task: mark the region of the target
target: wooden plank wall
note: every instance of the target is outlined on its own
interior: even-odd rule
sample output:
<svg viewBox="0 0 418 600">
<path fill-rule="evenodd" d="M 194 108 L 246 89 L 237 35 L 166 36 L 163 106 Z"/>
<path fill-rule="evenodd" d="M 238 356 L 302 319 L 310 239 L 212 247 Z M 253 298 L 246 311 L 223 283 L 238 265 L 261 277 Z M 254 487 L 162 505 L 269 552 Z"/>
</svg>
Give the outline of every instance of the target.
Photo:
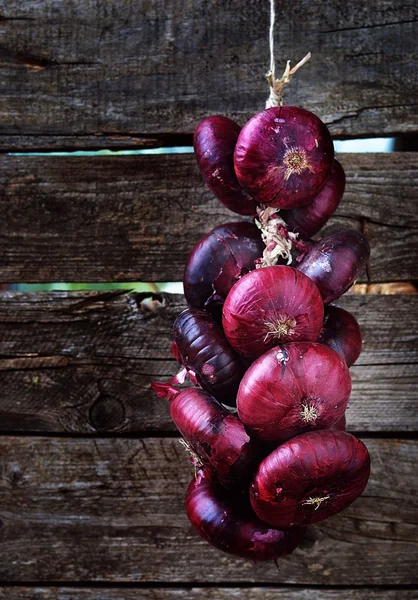
<svg viewBox="0 0 418 600">
<path fill-rule="evenodd" d="M 184 492 L 192 474 L 163 400 L 157 400 L 148 387 L 153 379 L 166 380 L 177 370 L 169 351 L 170 325 L 185 305 L 183 296 L 116 291 L 30 293 L 2 291 L 0 297 L 0 600 L 130 600 L 134 598 L 233 598 L 306 600 L 363 599 L 410 600 L 418 596 L 418 493 L 417 294 L 345 296 L 339 303 L 356 315 L 363 329 L 364 352 L 352 370 L 353 391 L 347 416 L 349 429 L 366 441 L 372 455 L 372 476 L 364 495 L 345 512 L 310 529 L 301 548 L 278 564 L 252 564 L 212 550 L 194 533 L 183 512 Z M 71 281 L 98 282 L 179 280 L 190 246 L 214 225 L 239 218 L 223 209 L 203 186 L 192 155 L 152 156 L 27 156 L 24 151 L 139 148 L 191 143 L 191 132 L 202 117 L 219 112 L 243 122 L 262 107 L 267 93 L 263 77 L 268 63 L 268 2 L 187 0 L 0 0 L 0 283 Z M 337 137 L 379 136 L 417 133 L 416 48 L 418 10 L 412 3 L 360 0 L 355 3 L 277 0 L 276 52 L 282 63 L 311 51 L 314 56 L 292 83 L 287 99 L 319 114 Z M 417 205 L 418 161 L 415 153 L 349 154 L 339 156 L 349 177 L 344 201 L 330 223 L 351 226 L 366 232 L 373 249 L 369 277 L 376 291 L 380 283 L 402 282 L 408 290 L 417 279 Z"/>
</svg>

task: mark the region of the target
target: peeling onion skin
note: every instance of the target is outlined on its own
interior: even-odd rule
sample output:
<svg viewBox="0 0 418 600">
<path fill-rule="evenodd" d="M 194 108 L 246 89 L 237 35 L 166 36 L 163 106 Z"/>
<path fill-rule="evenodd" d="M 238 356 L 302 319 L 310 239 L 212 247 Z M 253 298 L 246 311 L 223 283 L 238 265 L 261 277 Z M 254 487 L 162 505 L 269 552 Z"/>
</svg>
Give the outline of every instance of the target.
<svg viewBox="0 0 418 600">
<path fill-rule="evenodd" d="M 326 236 L 312 248 L 305 258 L 295 267 L 310 278 L 317 286 L 322 296 L 325 305 L 337 299 L 351 286 L 365 268 L 370 256 L 370 247 L 365 236 L 353 229 L 339 229 Z"/>
<path fill-rule="evenodd" d="M 198 534 L 217 549 L 239 557 L 251 559 L 256 562 L 260 561 L 275 560 L 292 552 L 302 540 L 305 532 L 304 528 L 297 528 L 285 530 L 272 528 L 258 519 L 252 511 L 247 498 L 243 497 L 233 497 L 218 485 L 208 473 L 201 470 L 191 482 L 186 494 L 186 510 L 189 520 Z"/>
<path fill-rule="evenodd" d="M 252 216 L 256 214 L 257 203 L 241 187 L 237 179 L 234 169 L 233 156 L 236 143 L 241 127 L 229 118 L 222 116 L 212 116 L 205 119 L 199 124 L 194 133 L 194 149 L 197 162 L 207 186 L 222 204 L 232 211 L 238 214 Z"/>
<path fill-rule="evenodd" d="M 240 382 L 246 370 L 239 356 L 230 346 L 222 330 L 214 321 L 208 312 L 202 309 L 186 309 L 177 318 L 173 326 L 173 339 L 182 365 L 194 372 L 200 385 L 209 392 L 220 402 L 230 406 L 236 406 L 236 396 Z"/>
<path fill-rule="evenodd" d="M 309 278 L 292 267 L 282 266 L 270 266 L 253 271 L 241 278 L 232 288 L 224 304 L 222 321 L 225 334 L 229 342 L 236 352 L 245 358 L 255 360 L 265 352 L 278 344 L 294 341 L 315 341 L 318 337 L 323 323 L 324 307 L 319 291 Z"/>
<path fill-rule="evenodd" d="M 253 509 L 259 518 L 276 527 L 284 527 L 302 526 L 319 522 L 345 509 L 364 492 L 370 473 L 370 456 L 363 442 L 346 432 L 341 431 L 321 430 L 300 435 L 284 443 L 263 460 L 255 476 L 250 492 L 250 498 Z"/>
<path fill-rule="evenodd" d="M 357 361 L 362 349 L 362 338 L 360 326 L 354 316 L 348 311 L 332 305 L 325 308 L 325 313 L 324 324 L 319 337 L 318 342 L 331 348 L 337 352 L 344 360 L 349 368 Z"/>
<path fill-rule="evenodd" d="M 233 284 L 242 276 L 255 268 L 254 261 L 262 256 L 265 247 L 262 241 L 260 232 L 254 223 L 246 222 L 233 222 L 215 227 L 196 244 L 191 253 L 185 268 L 183 280 L 186 299 L 190 307 L 211 309 L 222 304 Z"/>
<path fill-rule="evenodd" d="M 284 106 L 267 109 L 257 114 L 248 121 L 241 131 L 235 148 L 234 159 L 235 172 L 242 187 L 259 203 L 280 208 L 293 208 L 308 204 L 320 190 L 329 176 L 334 156 L 334 149 L 331 136 L 326 126 L 316 115 L 299 107 Z"/>
<path fill-rule="evenodd" d="M 168 395 L 170 402 L 170 413 L 172 419 L 182 436 L 201 460 L 215 472 L 220 482 L 227 487 L 233 487 L 248 481 L 253 473 L 258 454 L 254 444 L 245 430 L 244 425 L 205 390 L 194 388 L 186 389 L 180 392 L 174 389 Z"/>
<path fill-rule="evenodd" d="M 325 184 L 316 196 L 305 206 L 288 210 L 281 211 L 280 215 L 287 224 L 290 230 L 296 233 L 299 233 L 299 237 L 304 240 L 308 240 L 323 227 L 334 213 L 338 206 L 344 193 L 346 180 L 344 171 L 340 163 L 334 159 L 330 175 Z"/>
<path fill-rule="evenodd" d="M 319 343 L 306 342 L 288 344 L 270 350 L 253 363 L 242 379 L 237 396 L 237 405 L 239 417 L 255 440 L 268 446 L 274 447 L 297 435 L 317 429 L 327 429 L 337 422 L 344 414 L 351 391 L 351 379 L 349 371 L 342 358 L 333 350 Z"/>
</svg>

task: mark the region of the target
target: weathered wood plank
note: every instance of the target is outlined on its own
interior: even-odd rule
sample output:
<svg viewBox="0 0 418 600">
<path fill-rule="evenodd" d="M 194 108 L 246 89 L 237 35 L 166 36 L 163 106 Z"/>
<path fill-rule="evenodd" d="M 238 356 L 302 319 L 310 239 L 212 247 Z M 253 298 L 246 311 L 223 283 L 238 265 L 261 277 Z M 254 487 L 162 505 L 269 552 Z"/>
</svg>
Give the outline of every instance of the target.
<svg viewBox="0 0 418 600">
<path fill-rule="evenodd" d="M 92 293 L 52 293 L 26 294 L 7 292 L 0 295 L 0 431 L 35 431 L 89 433 L 114 432 L 174 431 L 166 401 L 157 399 L 149 387 L 152 380 L 166 380 L 176 373 L 177 366 L 170 354 L 170 333 L 172 322 L 185 305 L 183 296 L 164 295 L 154 305 L 155 311 L 150 310 L 144 295 L 124 292 Z M 348 427 L 354 431 L 418 431 L 418 353 L 417 334 L 411 326 L 418 316 L 418 296 L 345 296 L 339 303 L 358 317 L 363 330 L 364 350 L 358 362 L 352 369 L 353 391 L 348 412 Z"/>
<path fill-rule="evenodd" d="M 210 547 L 194 533 L 184 513 L 184 495 L 192 470 L 178 441 L 173 439 L 119 440 L 56 439 L 2 437 L 0 441 L 0 536 L 2 551 L 0 578 L 3 582 L 40 581 L 213 582 L 289 583 L 327 585 L 364 585 L 417 584 L 418 538 L 418 482 L 417 478 L 418 442 L 409 440 L 365 439 L 372 456 L 372 476 L 364 495 L 343 513 L 312 528 L 301 548 L 292 556 L 280 562 L 279 571 L 273 563 L 254 565 L 250 562 L 229 557 Z"/>
<path fill-rule="evenodd" d="M 313 588 L 299 589 L 272 587 L 241 587 L 203 588 L 195 586 L 191 588 L 147 588 L 129 589 L 125 587 L 121 589 L 96 588 L 48 587 L 6 587 L 0 589 L 0 600 L 143 600 L 154 600 L 169 599 L 174 600 L 186 598 L 190 600 L 200 600 L 204 597 L 208 600 L 232 600 L 237 599 L 266 600 L 311 600 L 314 594 L 316 600 L 340 600 L 345 597 L 354 600 L 416 600 L 417 590 L 394 590 L 370 588 L 360 589 L 323 589 Z"/>
<path fill-rule="evenodd" d="M 220 204 L 204 186 L 192 155 L 85 157 L 3 157 L 0 164 L 0 278 L 3 282 L 83 281 L 181 281 L 185 263 L 193 245 L 216 224 L 240 219 Z M 418 263 L 416 255 L 418 246 L 418 158 L 416 153 L 346 155 L 340 156 L 348 177 L 347 190 L 336 217 L 328 224 L 341 224 L 366 230 L 372 249 L 370 272 L 373 282 L 411 280 L 418 279 Z"/>
<path fill-rule="evenodd" d="M 99 134 L 129 136 L 170 132 L 191 132 L 199 120 L 209 114 L 225 113 L 242 122 L 264 106 L 267 94 L 264 76 L 269 63 L 268 39 L 269 7 L 267 2 L 233 0 L 226 3 L 187 0 L 142 2 L 109 0 L 99 8 L 94 0 L 40 0 L 24 3 L 17 0 L 8 0 L 1 5 L 2 44 L 0 54 L 2 77 L 2 93 L 0 97 L 1 132 L 9 146 L 22 143 L 22 134 L 90 136 Z M 328 0 L 320 6 L 307 0 L 281 3 L 275 34 L 278 72 L 284 67 L 286 59 L 299 59 L 311 50 L 313 60 L 297 77 L 288 94 L 288 103 L 297 103 L 317 113 L 328 123 L 333 133 L 347 135 L 387 134 L 416 131 L 416 63 L 417 11 L 415 6 L 401 1 L 385 2 L 379 0 L 342 4 L 336 0 Z"/>
</svg>

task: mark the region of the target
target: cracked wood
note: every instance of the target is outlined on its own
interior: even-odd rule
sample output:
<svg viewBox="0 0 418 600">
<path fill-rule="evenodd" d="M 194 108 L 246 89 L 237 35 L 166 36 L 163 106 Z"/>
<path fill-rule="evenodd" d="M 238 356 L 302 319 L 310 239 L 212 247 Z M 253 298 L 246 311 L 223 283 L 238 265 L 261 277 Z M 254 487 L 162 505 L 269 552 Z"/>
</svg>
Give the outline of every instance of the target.
<svg viewBox="0 0 418 600">
<path fill-rule="evenodd" d="M 112 136 L 118 135 L 126 146 L 136 146 L 136 137 L 169 133 L 191 133 L 200 120 L 210 114 L 226 114 L 242 123 L 264 106 L 268 93 L 264 75 L 269 65 L 268 38 L 269 8 L 267 2 L 233 0 L 229 2 L 147 0 L 108 0 L 99 6 L 95 0 L 39 0 L 32 2 L 9 0 L 1 6 L 2 42 L 0 53 L 3 92 L 0 99 L 2 145 L 9 148 L 37 147 L 36 137 L 40 135 L 39 146 L 44 146 L 43 135 L 57 136 L 56 147 L 60 144 L 60 136 L 71 137 L 74 147 L 86 147 L 93 136 L 102 135 L 104 147 Z M 281 2 L 275 33 L 277 71 L 284 69 L 286 60 L 298 61 L 310 50 L 313 58 L 296 77 L 288 92 L 286 101 L 312 110 L 326 122 L 334 135 L 359 136 L 414 132 L 417 127 L 417 105 L 415 83 L 417 76 L 416 46 L 418 13 L 416 6 L 401 1 L 349 3 L 328 0 L 320 6 L 307 0 Z"/>
<path fill-rule="evenodd" d="M 416 469 L 418 454 L 418 441 L 391 439 L 365 439 L 371 455 L 372 476 L 363 496 L 342 513 L 310 529 L 302 546 L 290 557 L 280 560 L 278 571 L 273 562 L 255 565 L 248 561 L 231 557 L 212 548 L 193 531 L 185 516 L 184 495 L 193 469 L 177 439 L 103 439 L 99 440 L 3 437 L 0 441 L 0 537 L 2 552 L 0 575 L 2 582 L 26 581 L 157 582 L 254 583 L 295 583 L 303 585 L 353 585 L 364 586 L 402 584 L 417 585 L 418 539 L 418 483 Z"/>
<path fill-rule="evenodd" d="M 85 157 L 4 157 L 0 163 L 0 282 L 80 281 L 181 281 L 185 263 L 194 244 L 215 225 L 240 219 L 221 205 L 205 187 L 192 155 L 167 155 L 161 156 Z M 388 154 L 344 154 L 339 157 L 347 173 L 346 192 L 336 215 L 329 223 L 354 227 L 366 231 L 372 250 L 369 272 L 372 282 L 417 280 L 418 276 L 416 249 L 418 245 L 418 159 L 415 153 Z"/>
<path fill-rule="evenodd" d="M 0 431 L 96 433 L 134 433 L 150 431 L 176 431 L 169 417 L 168 402 L 157 398 L 150 388 L 151 380 L 168 380 L 179 368 L 170 354 L 170 334 L 173 320 L 186 307 L 183 296 L 173 295 L 156 296 L 153 303 L 146 300 L 147 295 L 116 291 L 103 293 L 48 293 L 26 294 L 4 291 L 0 296 Z M 418 295 L 369 296 L 346 296 L 337 303 L 352 312 L 360 322 L 363 335 L 363 351 L 356 365 L 352 369 L 353 391 L 347 413 L 348 429 L 360 431 L 417 431 L 418 427 L 417 365 L 418 361 L 417 336 L 411 325 L 418 317 Z"/>
</svg>

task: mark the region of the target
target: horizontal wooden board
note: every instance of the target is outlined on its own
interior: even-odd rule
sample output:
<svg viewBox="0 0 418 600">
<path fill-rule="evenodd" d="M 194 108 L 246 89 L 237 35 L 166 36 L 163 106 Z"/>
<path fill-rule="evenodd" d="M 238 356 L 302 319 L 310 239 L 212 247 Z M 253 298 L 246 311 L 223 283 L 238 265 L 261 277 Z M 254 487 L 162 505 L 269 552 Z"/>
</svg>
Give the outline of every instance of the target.
<svg viewBox="0 0 418 600">
<path fill-rule="evenodd" d="M 342 513 L 311 528 L 302 546 L 293 555 L 280 561 L 278 570 L 273 563 L 255 565 L 248 561 L 229 557 L 210 547 L 194 533 L 184 513 L 184 493 L 193 471 L 177 439 L 106 439 L 102 440 L 2 437 L 0 441 L 0 537 L 2 553 L 0 580 L 4 582 L 35 581 L 202 582 L 208 583 L 245 582 L 295 583 L 305 585 L 363 585 L 418 584 L 418 481 L 417 477 L 418 441 L 386 439 L 365 439 L 372 458 L 372 475 L 364 495 Z"/>
<path fill-rule="evenodd" d="M 223 2 L 180 0 L 132 1 L 108 0 L 99 7 L 95 0 L 39 0 L 23 3 L 18 0 L 9 0 L 1 5 L 1 25 L 2 41 L 0 51 L 1 85 L 0 104 L 1 123 L 0 132 L 10 148 L 15 142 L 21 147 L 26 133 L 31 144 L 35 135 L 78 136 L 79 140 L 97 135 L 125 136 L 128 145 L 134 136 L 172 132 L 191 132 L 199 120 L 210 114 L 224 113 L 243 122 L 263 107 L 267 96 L 267 87 L 264 76 L 269 64 L 268 33 L 270 3 L 252 0 Z M 417 131 L 416 66 L 417 9 L 412 3 L 371 1 L 342 4 L 336 0 L 328 0 L 320 5 L 304 0 L 293 2 L 281 2 L 275 31 L 277 67 L 279 77 L 287 59 L 299 60 L 311 50 L 313 59 L 296 77 L 288 94 L 288 103 L 296 103 L 315 112 L 325 120 L 334 134 L 352 136 Z"/>
<path fill-rule="evenodd" d="M 182 277 L 185 263 L 194 244 L 214 226 L 241 218 L 223 207 L 205 187 L 192 155 L 167 155 L 161 156 L 87 157 L 3 157 L 0 162 L 0 282 L 80 281 L 180 281 Z M 373 282 L 411 280 L 418 279 L 418 158 L 416 153 L 396 153 L 392 154 L 346 154 L 339 156 L 347 173 L 347 190 L 336 215 L 328 224 L 354 227 L 366 232 L 371 245 L 370 277 Z"/>
<path fill-rule="evenodd" d="M 153 301 L 144 294 L 121 292 L 93 293 L 44 293 L 30 294 L 3 292 L 0 296 L 0 431 L 97 433 L 114 432 L 174 431 L 166 401 L 157 398 L 150 388 L 151 380 L 168 380 L 179 368 L 170 355 L 170 335 L 173 321 L 186 305 L 181 295 L 162 295 Z M 338 303 L 352 312 L 359 320 L 363 333 L 363 352 L 352 370 L 353 390 L 347 415 L 349 428 L 354 431 L 418 431 L 418 354 L 417 333 L 412 326 L 418 316 L 418 295 L 405 296 L 346 296 Z"/>
<path fill-rule="evenodd" d="M 0 600 L 143 600 L 158 600 L 165 599 L 176 600 L 180 599 L 197 600 L 204 598 L 212 600 L 312 600 L 313 596 L 317 600 L 341 600 L 345 598 L 353 600 L 416 600 L 417 590 L 395 590 L 370 588 L 362 589 L 325 589 L 311 588 L 299 589 L 272 587 L 245 587 L 203 588 L 195 586 L 191 588 L 186 587 L 180 588 L 167 587 L 163 588 L 146 588 L 142 587 L 135 589 L 120 588 L 110 589 L 105 588 L 43 587 L 6 587 L 0 589 Z"/>
</svg>

